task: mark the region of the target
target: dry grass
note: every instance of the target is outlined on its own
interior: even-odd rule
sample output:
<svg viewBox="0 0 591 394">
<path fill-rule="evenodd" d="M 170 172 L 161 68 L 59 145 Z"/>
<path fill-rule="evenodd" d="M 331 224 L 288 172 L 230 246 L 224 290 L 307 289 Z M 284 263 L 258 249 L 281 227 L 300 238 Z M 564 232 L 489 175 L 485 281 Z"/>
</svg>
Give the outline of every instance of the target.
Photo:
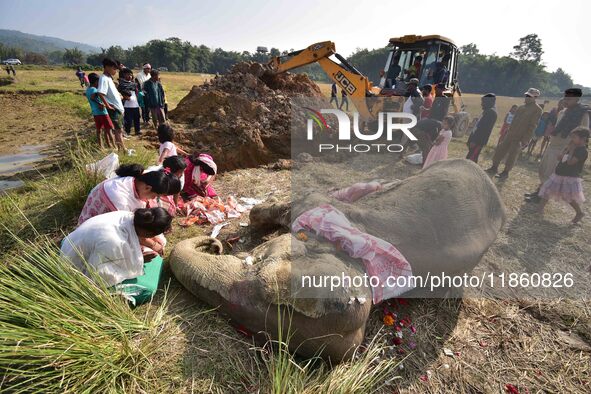
<svg viewBox="0 0 591 394">
<path fill-rule="evenodd" d="M 403 363 L 404 369 L 392 369 L 391 377 L 402 376 L 381 392 L 421 393 L 503 393 L 508 383 L 517 386 L 521 393 L 548 392 L 586 393 L 591 386 L 591 305 L 587 299 L 548 299 L 533 301 L 514 299 L 470 299 L 460 300 L 410 300 L 404 311 L 412 320 L 417 329 L 415 350 L 403 356 L 391 353 L 385 345 L 382 357 L 390 357 Z M 170 285 L 169 293 L 173 299 L 169 312 L 175 322 L 175 334 L 166 345 L 166 350 L 153 359 L 154 366 L 160 373 L 159 392 L 268 392 L 254 345 L 229 325 L 227 320 L 189 294 L 165 271 L 163 286 Z M 591 249 L 587 235 L 591 229 L 588 219 L 576 228 L 567 224 L 572 215 L 570 207 L 555 203 L 549 204 L 546 217 L 541 219 L 523 202 L 522 193 L 531 190 L 537 183 L 536 164 L 520 160 L 508 180 L 497 184 L 508 212 L 507 224 L 476 270 L 496 270 L 504 266 L 517 271 L 571 267 L 580 270 L 590 263 Z M 291 189 L 290 172 L 259 168 L 229 172 L 218 177 L 215 187 L 221 195 L 233 194 L 259 198 L 272 196 L 281 200 L 289 198 Z M 345 179 L 345 174 L 321 174 L 327 187 L 386 174 L 394 178 L 403 178 L 418 172 L 418 168 L 394 160 L 373 168 L 360 167 L 355 179 Z M 36 139 L 50 127 L 60 128 L 58 123 L 35 124 L 31 101 L 18 94 L 13 108 L 18 117 L 13 123 L 21 128 L 36 127 L 28 133 Z M 169 92 L 177 91 L 178 98 L 203 76 L 163 73 L 164 84 Z M 238 236 L 246 241 L 236 245 L 232 253 L 247 249 L 261 240 L 248 238 L 248 229 L 239 226 L 236 221 L 222 230 L 221 239 Z M 185 228 L 177 227 L 169 239 L 171 246 L 180 239 L 211 232 L 209 226 Z M 60 89 L 78 90 L 72 70 L 55 70 Z M 382 328 L 381 313 L 377 307 L 371 315 L 367 333 L 369 340 Z M 467 151 L 462 138 L 450 143 L 450 157 L 463 157 Z M 477 116 L 478 96 L 467 94 L 464 98 L 470 113 Z M 499 122 L 515 99 L 498 98 Z M 490 162 L 492 146 L 483 151 L 481 162 L 486 167 Z M 71 126 L 84 127 L 90 122 L 80 120 L 73 113 Z M 32 70 L 29 82 L 39 79 L 41 71 Z M 444 347 L 458 353 L 451 357 L 443 353 Z M 142 149 L 143 142 L 133 141 L 133 147 Z M 590 175 L 586 172 L 584 186 L 588 189 Z M 71 119 L 62 114 L 54 119 Z M 33 90 L 45 87 L 31 84 Z M 23 70 L 18 77 L 28 78 Z M 22 198 L 32 198 L 32 194 L 25 194 Z M 0 95 L 0 100 L 13 96 Z M 336 372 L 332 379 L 341 379 Z"/>
</svg>

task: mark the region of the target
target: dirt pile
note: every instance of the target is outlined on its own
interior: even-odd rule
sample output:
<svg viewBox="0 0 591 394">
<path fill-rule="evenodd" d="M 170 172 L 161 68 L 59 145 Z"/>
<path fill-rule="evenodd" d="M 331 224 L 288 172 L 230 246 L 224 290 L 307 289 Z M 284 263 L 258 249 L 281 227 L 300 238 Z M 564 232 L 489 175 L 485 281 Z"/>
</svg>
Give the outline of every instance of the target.
<svg viewBox="0 0 591 394">
<path fill-rule="evenodd" d="M 246 62 L 235 64 L 228 74 L 219 76 L 200 86 L 194 86 L 187 96 L 182 99 L 174 110 L 170 112 L 170 117 L 173 121 L 187 124 L 184 130 L 178 133 L 178 142 L 197 151 L 210 153 L 216 161 L 221 171 L 252 167 L 290 157 L 290 139 L 291 99 L 297 97 L 323 97 L 319 87 L 305 75 L 285 73 L 274 75 L 266 72 L 265 67 L 259 63 Z"/>
</svg>

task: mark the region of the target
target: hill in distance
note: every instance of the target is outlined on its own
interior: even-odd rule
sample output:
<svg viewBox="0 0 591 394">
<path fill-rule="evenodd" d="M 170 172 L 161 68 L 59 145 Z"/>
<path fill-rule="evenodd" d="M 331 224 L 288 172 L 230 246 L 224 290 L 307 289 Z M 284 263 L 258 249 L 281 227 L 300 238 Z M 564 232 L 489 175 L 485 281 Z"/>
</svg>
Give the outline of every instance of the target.
<svg viewBox="0 0 591 394">
<path fill-rule="evenodd" d="M 65 40 L 59 38 L 29 34 L 14 30 L 0 29 L 0 42 L 7 46 L 14 47 L 18 47 L 26 51 L 42 53 L 60 50 L 77 48 L 87 53 L 97 53 L 102 51 L 97 47 L 82 43 Z"/>
</svg>

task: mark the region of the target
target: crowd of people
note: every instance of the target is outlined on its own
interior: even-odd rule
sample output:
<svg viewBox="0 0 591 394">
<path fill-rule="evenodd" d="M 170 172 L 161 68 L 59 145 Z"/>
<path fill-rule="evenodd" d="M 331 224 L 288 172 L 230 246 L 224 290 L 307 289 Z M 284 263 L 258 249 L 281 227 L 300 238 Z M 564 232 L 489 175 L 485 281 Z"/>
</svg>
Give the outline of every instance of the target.
<svg viewBox="0 0 591 394">
<path fill-rule="evenodd" d="M 116 146 L 121 150 L 125 150 L 123 133 L 130 135 L 132 124 L 137 135 L 141 135 L 141 116 L 147 124 L 151 116 L 160 144 L 154 165 L 146 168 L 138 164 L 123 165 L 118 168 L 115 177 L 107 179 L 95 186 L 89 194 L 78 219 L 78 227 L 62 241 L 61 253 L 83 272 L 89 273 L 89 267 L 100 276 L 108 286 L 118 286 L 123 289 L 133 281 L 133 287 L 140 299 L 147 301 L 157 286 L 148 286 L 147 274 L 157 272 L 163 261 L 157 257 L 162 255 L 167 242 L 164 234 L 170 231 L 173 216 L 182 208 L 183 204 L 197 196 L 206 197 L 217 197 L 213 184 L 217 171 L 217 166 L 212 157 L 204 153 L 188 153 L 175 144 L 175 132 L 166 119 L 164 91 L 159 81 L 159 73 L 146 63 L 140 73 L 134 77 L 132 70 L 110 59 L 104 59 L 103 64 L 103 74 L 77 75 L 82 86 L 87 86 L 86 94 L 95 122 L 99 147 L 103 147 L 102 139 L 108 147 Z M 116 84 L 113 78 L 118 74 L 119 79 Z M 123 126 L 119 123 L 123 117 Z"/>
<path fill-rule="evenodd" d="M 149 63 L 144 64 L 141 72 L 134 76 L 133 71 L 117 61 L 106 58 L 103 62 L 103 74 L 91 73 L 87 75 L 79 67 L 76 73 L 82 87 L 87 87 L 86 96 L 90 104 L 96 127 L 96 132 L 98 143 L 101 148 L 105 145 L 110 148 L 116 147 L 121 151 L 126 152 L 124 140 L 130 138 L 132 126 L 136 135 L 141 135 L 142 118 L 145 126 L 149 124 L 151 118 L 155 129 L 167 121 L 167 105 L 165 92 L 160 79 L 160 74 L 158 70 L 153 70 Z M 118 74 L 118 82 L 113 79 Z"/>
<path fill-rule="evenodd" d="M 563 200 L 570 204 L 576 212 L 572 223 L 577 223 L 585 216 L 580 206 L 584 199 L 581 173 L 588 155 L 587 146 L 589 135 L 589 108 L 581 103 L 582 91 L 579 87 L 567 89 L 555 108 L 545 112 L 550 101 L 539 104 L 540 91 L 534 87 L 525 91 L 523 105 L 513 105 L 503 120 L 498 141 L 492 159 L 492 165 L 485 171 L 499 180 L 507 179 L 518 158 L 523 153 L 527 157 L 534 156 L 536 145 L 541 144 L 537 157 L 540 161 L 539 170 L 540 183 L 535 191 L 525 194 L 526 201 L 539 204 L 541 212 L 549 199 Z M 402 111 L 416 116 L 418 120 L 412 131 L 418 139 L 417 144 L 421 150 L 424 168 L 448 157 L 448 148 L 455 125 L 455 118 L 448 115 L 451 99 L 445 95 L 445 83 L 436 84 L 434 90 L 432 84 L 419 88 L 419 78 L 408 79 L 403 97 Z M 482 112 L 475 122 L 468 137 L 466 159 L 477 163 L 483 148 L 487 145 L 497 120 L 496 97 L 492 92 L 481 96 Z M 338 105 L 336 84 L 332 86 L 331 101 Z M 504 162 L 504 168 L 499 173 L 499 165 Z M 403 137 L 403 144 L 410 142 Z"/>
<path fill-rule="evenodd" d="M 577 223 L 585 216 L 580 204 L 585 201 L 581 175 L 588 153 L 587 148 L 589 136 L 589 108 L 581 103 L 582 90 L 578 88 L 567 89 L 556 107 L 547 112 L 543 111 L 550 102 L 537 103 L 540 93 L 539 89 L 531 88 L 524 93 L 524 104 L 520 106 L 514 105 L 504 119 L 500 132 L 500 136 L 493 154 L 491 166 L 485 171 L 499 180 L 507 179 L 520 154 L 531 157 L 537 144 L 541 140 L 538 156 L 540 160 L 538 173 L 540 182 L 536 190 L 525 194 L 526 201 L 539 204 L 539 211 L 543 212 L 546 203 L 551 199 L 561 200 L 570 204 L 576 212 L 572 223 Z M 424 167 L 429 167 L 433 162 L 447 157 L 447 145 L 451 138 L 450 123 L 444 121 L 441 125 L 431 119 L 423 119 L 418 121 L 416 128 L 420 140 L 427 140 L 419 144 L 423 150 Z M 468 151 L 466 158 L 477 163 L 482 149 L 487 145 L 497 119 L 495 94 L 489 93 L 481 97 L 482 113 L 478 118 L 467 140 Z M 504 169 L 499 172 L 500 163 L 504 163 Z M 433 140 L 434 148 L 430 148 Z"/>
</svg>

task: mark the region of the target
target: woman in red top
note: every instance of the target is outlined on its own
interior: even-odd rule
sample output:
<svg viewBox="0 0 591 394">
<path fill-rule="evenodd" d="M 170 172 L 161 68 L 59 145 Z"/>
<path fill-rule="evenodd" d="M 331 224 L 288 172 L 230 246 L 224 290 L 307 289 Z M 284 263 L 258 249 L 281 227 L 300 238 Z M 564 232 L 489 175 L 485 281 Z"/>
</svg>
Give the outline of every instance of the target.
<svg viewBox="0 0 591 394">
<path fill-rule="evenodd" d="M 217 166 L 210 155 L 206 154 L 199 154 L 197 157 L 193 156 L 185 158 L 187 165 L 185 172 L 185 182 L 183 190 L 183 197 L 185 200 L 189 200 L 197 196 L 206 197 L 215 197 L 218 195 L 212 185 L 212 183 L 217 173 Z"/>
</svg>

